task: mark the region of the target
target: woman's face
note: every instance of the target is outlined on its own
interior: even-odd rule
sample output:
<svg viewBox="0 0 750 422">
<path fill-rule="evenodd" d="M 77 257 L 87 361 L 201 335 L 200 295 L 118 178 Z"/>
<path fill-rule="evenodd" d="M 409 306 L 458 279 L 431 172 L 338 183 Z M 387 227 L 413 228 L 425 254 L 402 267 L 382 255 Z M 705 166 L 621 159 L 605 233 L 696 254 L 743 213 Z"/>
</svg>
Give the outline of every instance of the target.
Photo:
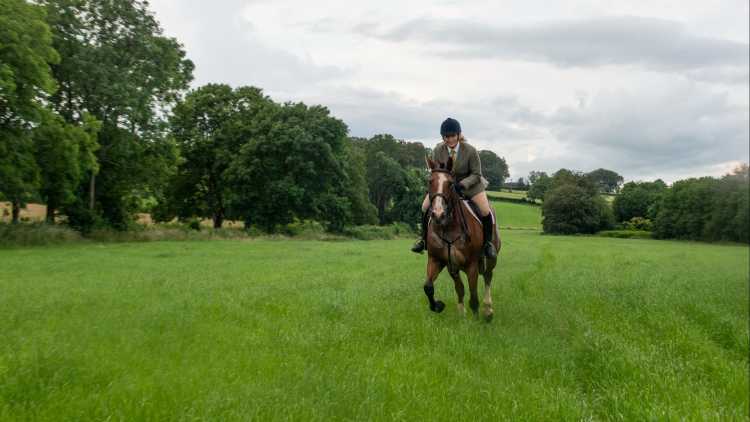
<svg viewBox="0 0 750 422">
<path fill-rule="evenodd" d="M 459 136 L 460 135 L 454 134 L 453 135 L 443 136 L 443 140 L 451 147 L 455 146 L 458 142 Z"/>
</svg>

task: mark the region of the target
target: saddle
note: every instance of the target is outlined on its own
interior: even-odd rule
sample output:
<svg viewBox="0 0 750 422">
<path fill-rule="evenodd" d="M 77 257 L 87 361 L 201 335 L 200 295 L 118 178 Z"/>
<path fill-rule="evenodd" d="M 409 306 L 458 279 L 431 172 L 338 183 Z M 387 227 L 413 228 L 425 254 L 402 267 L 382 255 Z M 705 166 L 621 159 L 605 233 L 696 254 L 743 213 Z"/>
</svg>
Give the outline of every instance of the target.
<svg viewBox="0 0 750 422">
<path fill-rule="evenodd" d="M 471 201 L 467 199 L 462 198 L 461 201 L 468 211 L 471 216 L 482 226 L 481 218 L 479 217 L 480 211 L 478 207 Z M 495 217 L 495 213 L 491 211 L 493 225 L 496 224 Z"/>
</svg>

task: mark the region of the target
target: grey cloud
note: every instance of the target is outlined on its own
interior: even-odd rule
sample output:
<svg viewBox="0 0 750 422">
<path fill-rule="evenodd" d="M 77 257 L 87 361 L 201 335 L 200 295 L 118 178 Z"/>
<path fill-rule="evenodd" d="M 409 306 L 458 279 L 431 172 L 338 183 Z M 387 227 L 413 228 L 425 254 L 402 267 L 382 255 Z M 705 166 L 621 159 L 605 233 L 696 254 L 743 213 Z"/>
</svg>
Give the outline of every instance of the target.
<svg viewBox="0 0 750 422">
<path fill-rule="evenodd" d="M 584 108 L 562 108 L 549 117 L 549 125 L 569 151 L 575 151 L 579 163 L 587 163 L 591 168 L 604 166 L 623 173 L 630 178 L 637 178 L 655 171 L 674 174 L 692 173 L 701 168 L 731 161 L 747 161 L 750 138 L 748 108 L 732 105 L 724 95 L 701 89 L 698 85 L 685 83 L 673 86 L 658 93 L 640 93 L 636 95 L 619 92 L 607 93 L 596 97 Z"/>
<path fill-rule="evenodd" d="M 197 0 L 180 1 L 177 7 L 169 9 L 170 3 L 153 2 L 158 18 L 166 18 L 162 22 L 168 34 L 172 32 L 180 34 L 179 38 L 186 46 L 189 58 L 196 63 L 195 84 L 202 84 L 211 82 L 235 85 L 257 85 L 269 91 L 284 92 L 291 92 L 297 89 L 344 76 L 346 71 L 334 66 L 321 66 L 283 50 L 283 46 L 275 48 L 265 45 L 257 36 L 251 22 L 242 19 L 243 8 L 248 2 L 233 0 L 222 3 L 222 7 L 217 7 L 209 2 Z"/>
<path fill-rule="evenodd" d="M 692 34 L 681 23 L 660 19 L 629 16 L 560 21 L 546 21 L 524 26 L 495 26 L 460 20 L 414 19 L 387 29 L 371 24 L 356 26 L 353 30 L 359 34 L 393 42 L 418 41 L 439 46 L 442 54 L 448 57 L 491 58 L 547 62 L 563 67 L 617 65 L 639 65 L 658 70 L 694 72 L 697 77 L 710 72 L 709 78 L 726 82 L 747 82 L 746 77 L 749 57 L 748 44 L 727 40 L 715 39 Z M 714 68 L 725 69 L 721 71 L 705 70 Z"/>
<path fill-rule="evenodd" d="M 451 116 L 460 120 L 466 136 L 470 138 L 484 139 L 488 143 L 500 142 L 507 139 L 520 140 L 534 139 L 540 137 L 536 124 L 543 116 L 524 106 L 513 97 L 497 97 L 484 101 L 466 101 L 458 102 L 443 100 L 423 102 L 410 101 L 397 94 L 368 89 L 339 88 L 330 90 L 324 95 L 307 96 L 304 101 L 319 102 L 329 107 L 334 115 L 342 119 L 349 125 L 351 134 L 355 136 L 368 137 L 380 133 L 389 133 L 398 138 L 407 139 L 430 139 L 439 140 L 439 125 L 446 117 Z"/>
</svg>

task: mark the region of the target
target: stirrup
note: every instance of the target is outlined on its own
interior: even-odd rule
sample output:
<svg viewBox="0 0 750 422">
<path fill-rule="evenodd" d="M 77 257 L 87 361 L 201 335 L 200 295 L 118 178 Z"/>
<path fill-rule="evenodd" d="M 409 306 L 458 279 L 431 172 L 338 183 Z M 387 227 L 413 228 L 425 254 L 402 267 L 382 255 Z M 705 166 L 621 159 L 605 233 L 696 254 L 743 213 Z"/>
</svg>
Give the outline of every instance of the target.
<svg viewBox="0 0 750 422">
<path fill-rule="evenodd" d="M 420 239 L 412 246 L 411 251 L 416 253 L 420 253 L 420 254 L 424 251 L 425 247 L 425 241 L 422 239 Z"/>
</svg>

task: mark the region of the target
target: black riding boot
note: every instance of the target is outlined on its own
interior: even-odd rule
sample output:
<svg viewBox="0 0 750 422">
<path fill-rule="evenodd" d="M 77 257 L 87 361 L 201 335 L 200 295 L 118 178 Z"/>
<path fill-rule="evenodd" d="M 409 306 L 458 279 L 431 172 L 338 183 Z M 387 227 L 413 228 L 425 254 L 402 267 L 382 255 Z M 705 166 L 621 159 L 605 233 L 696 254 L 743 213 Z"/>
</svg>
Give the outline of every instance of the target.
<svg viewBox="0 0 750 422">
<path fill-rule="evenodd" d="M 483 229 L 484 243 L 484 253 L 486 257 L 491 258 L 497 258 L 497 252 L 492 242 L 492 237 L 493 226 L 492 217 L 491 213 L 481 218 L 482 222 Z"/>
<path fill-rule="evenodd" d="M 421 254 L 424 250 L 426 246 L 426 239 L 428 220 L 428 212 L 426 211 L 422 213 L 421 232 L 421 236 L 419 240 L 415 243 L 411 249 L 413 252 Z"/>
</svg>

